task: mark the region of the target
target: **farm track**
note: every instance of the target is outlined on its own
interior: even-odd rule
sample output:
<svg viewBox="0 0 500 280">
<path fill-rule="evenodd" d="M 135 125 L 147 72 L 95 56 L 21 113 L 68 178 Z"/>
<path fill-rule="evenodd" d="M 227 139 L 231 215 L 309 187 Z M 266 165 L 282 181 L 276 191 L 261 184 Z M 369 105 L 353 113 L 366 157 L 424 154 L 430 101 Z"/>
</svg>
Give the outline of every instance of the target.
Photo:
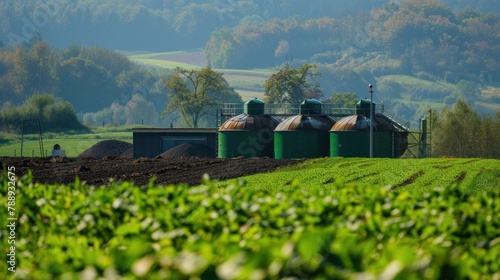
<svg viewBox="0 0 500 280">
<path fill-rule="evenodd" d="M 201 183 L 204 174 L 208 174 L 213 179 L 224 180 L 259 173 L 269 172 L 281 167 L 296 164 L 303 160 L 281 160 L 266 158 L 244 159 L 173 158 L 167 159 L 161 158 L 155 159 L 143 158 L 135 159 L 120 157 L 90 158 L 34 158 L 0 157 L 0 166 L 14 166 L 16 170 L 16 175 L 21 176 L 27 174 L 28 170 L 32 170 L 33 181 L 47 184 L 60 183 L 68 184 L 74 182 L 76 177 L 90 185 L 109 185 L 111 178 L 116 181 L 132 181 L 139 185 L 145 185 L 155 176 L 155 184 L 176 184 L 185 183 L 191 185 L 197 185 Z"/>
</svg>

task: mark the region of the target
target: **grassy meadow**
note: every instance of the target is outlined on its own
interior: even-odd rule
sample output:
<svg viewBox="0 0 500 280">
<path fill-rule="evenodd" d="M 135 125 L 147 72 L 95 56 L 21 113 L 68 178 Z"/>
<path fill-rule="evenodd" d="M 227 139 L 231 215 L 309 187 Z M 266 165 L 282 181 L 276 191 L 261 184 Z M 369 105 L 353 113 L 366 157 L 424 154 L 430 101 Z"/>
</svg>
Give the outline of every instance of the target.
<svg viewBox="0 0 500 280">
<path fill-rule="evenodd" d="M 203 60 L 204 52 L 199 50 L 193 50 L 189 51 L 183 51 L 141 54 L 136 54 L 128 56 L 131 61 L 147 65 L 169 69 L 175 69 L 176 67 L 180 67 L 188 69 L 196 69 L 206 66 L 206 61 Z M 253 69 L 249 70 L 229 69 L 215 69 L 216 71 L 224 73 L 224 77 L 228 82 L 240 95 L 245 100 L 252 98 L 263 98 L 263 85 L 265 81 L 272 73 L 272 69 Z"/>
<path fill-rule="evenodd" d="M 67 157 L 76 157 L 84 151 L 99 142 L 105 140 L 119 140 L 132 143 L 132 126 L 124 126 L 122 127 L 105 127 L 93 128 L 90 133 L 43 133 L 43 146 L 46 153 L 50 155 L 54 145 L 59 144 L 62 150 L 64 150 Z M 0 156 L 20 156 L 21 144 L 21 135 L 0 133 L 0 138 L 4 139 L 0 144 Z M 29 134 L 25 135 L 23 149 L 23 156 L 30 157 L 34 154 L 35 158 L 40 156 L 40 148 L 37 134 Z"/>
</svg>

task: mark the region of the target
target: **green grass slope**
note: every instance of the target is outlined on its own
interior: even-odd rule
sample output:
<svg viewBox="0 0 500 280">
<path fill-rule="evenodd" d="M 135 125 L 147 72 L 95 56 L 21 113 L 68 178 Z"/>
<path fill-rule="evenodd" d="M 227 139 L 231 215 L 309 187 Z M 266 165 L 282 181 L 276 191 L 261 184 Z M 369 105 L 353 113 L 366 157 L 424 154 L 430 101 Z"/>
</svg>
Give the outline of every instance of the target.
<svg viewBox="0 0 500 280">
<path fill-rule="evenodd" d="M 224 73 L 224 77 L 233 88 L 239 93 L 243 100 L 254 98 L 263 98 L 263 85 L 265 81 L 272 73 L 272 69 L 253 69 L 249 70 L 229 69 L 214 69 L 219 72 Z M 200 53 L 205 52 L 198 50 L 194 50 L 192 51 L 180 51 L 174 52 L 152 53 L 130 55 L 129 59 L 134 62 L 146 65 L 170 69 L 175 69 L 176 67 L 180 67 L 188 69 L 197 69 L 206 65 L 201 62 Z M 191 53 L 193 57 L 189 57 Z"/>
</svg>

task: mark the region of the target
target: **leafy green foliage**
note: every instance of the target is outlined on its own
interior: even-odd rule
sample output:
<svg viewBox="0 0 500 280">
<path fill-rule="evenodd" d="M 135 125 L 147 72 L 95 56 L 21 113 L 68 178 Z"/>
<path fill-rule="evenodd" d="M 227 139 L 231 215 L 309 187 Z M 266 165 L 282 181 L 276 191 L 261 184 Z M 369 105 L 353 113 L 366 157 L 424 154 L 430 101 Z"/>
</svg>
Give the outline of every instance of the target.
<svg viewBox="0 0 500 280">
<path fill-rule="evenodd" d="M 500 118 L 493 118 L 490 116 L 481 116 L 473 110 L 472 106 L 461 98 L 453 107 L 445 107 L 438 117 L 435 123 L 435 135 L 433 143 L 434 145 L 433 151 L 436 156 L 474 157 L 493 158 L 500 159 L 500 142 L 493 139 L 500 139 Z"/>
<path fill-rule="evenodd" d="M 106 119 L 105 122 L 136 124 L 138 114 L 142 114 L 141 109 L 147 106 L 152 109 L 154 120 L 148 120 L 148 123 L 156 123 L 159 119 L 158 114 L 166 100 L 166 90 L 160 86 L 162 79 L 171 72 L 164 70 L 146 69 L 130 61 L 125 55 L 112 51 L 96 47 L 70 46 L 60 51 L 56 51 L 44 41 L 37 41 L 29 48 L 20 46 L 16 48 L 6 48 L 0 52 L 0 102 L 7 105 L 17 105 L 23 102 L 34 94 L 50 94 L 70 102 L 77 112 L 96 112 L 105 108 L 110 109 L 111 104 L 116 103 L 115 107 L 126 107 L 120 115 L 123 120 Z M 144 105 L 139 106 L 126 104 L 137 104 L 139 99 Z"/>
<path fill-rule="evenodd" d="M 431 189 L 419 198 L 408 192 L 395 192 L 385 188 L 375 188 L 368 185 L 334 184 L 326 188 L 306 189 L 300 183 L 292 183 L 289 191 L 254 189 L 240 181 L 222 188 L 206 177 L 202 186 L 193 188 L 185 185 L 171 186 L 157 186 L 152 182 L 143 188 L 129 183 L 114 183 L 109 187 L 86 186 L 77 180 L 72 185 L 43 185 L 31 183 L 29 174 L 25 179 L 18 180 L 16 202 L 19 217 L 16 232 L 17 279 L 78 278 L 93 277 L 143 279 L 168 279 L 189 277 L 239 279 L 315 278 L 319 279 L 348 278 L 426 279 L 496 277 L 500 268 L 500 221 L 499 216 L 500 192 L 480 192 L 472 195 L 455 186 Z M 7 178 L 4 174 L 0 190 L 0 203 L 6 204 Z M 6 221 L 6 211 L 0 211 L 0 218 Z M 2 228 L 0 232 L 5 236 L 8 229 Z"/>
<path fill-rule="evenodd" d="M 215 107 L 225 102 L 237 101 L 241 102 L 241 98 L 234 91 L 222 76 L 224 74 L 218 73 L 208 67 L 197 70 L 189 70 L 181 68 L 177 68 L 176 73 L 172 77 L 165 79 L 166 86 L 171 90 L 169 94 L 170 100 L 163 114 L 168 115 L 178 111 L 190 127 L 198 127 L 202 117 L 215 112 Z"/>
<path fill-rule="evenodd" d="M 23 120 L 34 119 L 39 118 L 44 131 L 53 131 L 76 130 L 87 131 L 88 129 L 80 123 L 72 106 L 69 102 L 56 101 L 55 96 L 48 94 L 36 94 L 27 99 L 20 107 L 5 107 L 0 110 L 0 129 L 7 131 L 13 131 L 19 133 L 21 132 Z"/>
<path fill-rule="evenodd" d="M 328 99 L 322 100 L 323 103 L 330 104 L 335 104 L 340 108 L 354 108 L 356 104 L 359 100 L 357 94 L 352 92 L 336 92 L 331 94 L 333 95 Z"/>
<path fill-rule="evenodd" d="M 43 41 L 39 41 L 34 44 L 30 50 L 26 50 L 22 47 L 17 48 L 14 59 L 13 68 L 16 79 L 16 90 L 27 96 L 30 96 L 34 94 L 40 94 L 53 92 L 57 89 L 59 80 L 58 73 L 58 59 L 51 46 Z"/>
<path fill-rule="evenodd" d="M 265 94 L 265 101 L 272 103 L 286 103 L 297 104 L 301 103 L 304 99 L 309 98 L 319 99 L 322 95 L 319 83 L 314 79 L 321 74 L 315 70 L 317 66 L 312 64 L 304 64 L 298 69 L 293 68 L 290 62 L 286 62 L 283 67 L 276 67 L 277 73 L 273 74 L 270 78 L 266 80 L 264 84 Z"/>
<path fill-rule="evenodd" d="M 257 190 L 263 189 L 267 191 L 277 190 L 282 191 L 294 190 L 296 184 L 308 189 L 318 189 L 327 188 L 340 184 L 349 184 L 353 183 L 376 188 L 382 188 L 387 186 L 396 191 L 411 191 L 413 195 L 424 194 L 437 187 L 450 187 L 457 184 L 466 192 L 479 192 L 484 189 L 497 190 L 500 185 L 500 178 L 493 175 L 499 172 L 499 160 L 491 159 L 449 158 L 399 159 L 339 158 L 320 158 L 308 160 L 296 166 L 280 169 L 274 172 L 247 176 L 239 179 L 246 181 L 248 186 Z M 229 182 L 221 182 L 219 186 L 226 186 Z"/>
</svg>

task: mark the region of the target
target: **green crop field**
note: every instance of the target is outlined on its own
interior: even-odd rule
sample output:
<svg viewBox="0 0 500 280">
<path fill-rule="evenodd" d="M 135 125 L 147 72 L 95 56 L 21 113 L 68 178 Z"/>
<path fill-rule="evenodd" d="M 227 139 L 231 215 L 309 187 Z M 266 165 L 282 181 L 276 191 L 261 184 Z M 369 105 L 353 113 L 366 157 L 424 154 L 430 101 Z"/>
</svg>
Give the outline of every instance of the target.
<svg viewBox="0 0 500 280">
<path fill-rule="evenodd" d="M 132 126 L 124 126 L 122 127 L 116 127 L 94 128 L 91 133 L 43 133 L 42 136 L 44 152 L 50 155 L 53 147 L 55 144 L 59 144 L 62 150 L 64 150 L 67 157 L 76 157 L 84 151 L 99 142 L 105 140 L 119 140 L 132 143 Z M 20 156 L 21 148 L 21 136 L 13 134 L 0 134 L 0 137 L 6 140 L 0 143 L 0 156 Z M 23 147 L 23 156 L 31 157 L 34 153 L 35 158 L 40 156 L 40 146 L 38 140 L 38 135 L 34 134 L 29 135 L 26 135 Z"/>
<path fill-rule="evenodd" d="M 156 185 L 153 180 L 145 187 L 125 182 L 106 187 L 85 186 L 77 180 L 71 185 L 43 185 L 31 182 L 30 176 L 17 178 L 15 167 L 5 166 L 0 183 L 0 204 L 7 206 L 0 213 L 0 219 L 8 225 L 15 224 L 15 230 L 6 225 L 0 229 L 5 245 L 2 252 L 6 257 L 0 267 L 7 279 L 405 279 L 498 279 L 500 268 L 500 166 L 498 160 L 460 159 L 386 160 L 382 159 L 317 159 L 270 173 L 251 176 L 225 182 L 215 182 L 206 177 L 199 187 L 185 185 L 169 186 Z"/>
<path fill-rule="evenodd" d="M 298 185 L 305 186 L 309 189 L 316 188 L 327 188 L 339 183 L 364 185 L 376 188 L 389 187 L 395 190 L 403 189 L 417 195 L 422 195 L 437 187 L 447 187 L 457 184 L 467 192 L 490 191 L 488 190 L 500 191 L 500 160 L 492 159 L 465 159 L 443 158 L 413 159 L 326 158 L 307 160 L 298 166 L 283 169 L 270 173 L 254 175 L 240 178 L 237 180 L 245 180 L 249 186 L 258 189 L 276 190 L 293 189 Z M 223 186 L 235 182 L 230 181 L 219 183 Z"/>
</svg>

